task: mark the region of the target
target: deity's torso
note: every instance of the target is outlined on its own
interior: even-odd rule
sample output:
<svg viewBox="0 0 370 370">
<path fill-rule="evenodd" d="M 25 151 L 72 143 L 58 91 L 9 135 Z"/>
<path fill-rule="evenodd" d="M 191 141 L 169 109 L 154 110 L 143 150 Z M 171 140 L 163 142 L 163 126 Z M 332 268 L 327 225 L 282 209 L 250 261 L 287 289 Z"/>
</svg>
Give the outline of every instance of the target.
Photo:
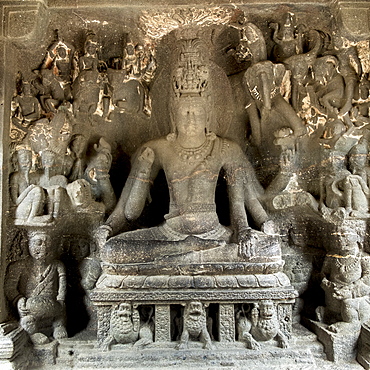
<svg viewBox="0 0 370 370">
<path fill-rule="evenodd" d="M 219 227 L 219 220 L 216 212 L 215 195 L 217 183 L 222 168 L 226 171 L 235 166 L 231 163 L 243 160 L 242 153 L 240 148 L 234 143 L 225 139 L 215 136 L 208 137 L 203 145 L 197 148 L 191 149 L 182 148 L 176 141 L 170 141 L 164 138 L 148 143 L 144 146 L 152 148 L 155 154 L 155 160 L 154 167 L 164 170 L 169 188 L 170 198 L 169 214 L 165 216 L 167 225 L 173 229 L 184 234 L 195 235 L 204 233 Z"/>
</svg>

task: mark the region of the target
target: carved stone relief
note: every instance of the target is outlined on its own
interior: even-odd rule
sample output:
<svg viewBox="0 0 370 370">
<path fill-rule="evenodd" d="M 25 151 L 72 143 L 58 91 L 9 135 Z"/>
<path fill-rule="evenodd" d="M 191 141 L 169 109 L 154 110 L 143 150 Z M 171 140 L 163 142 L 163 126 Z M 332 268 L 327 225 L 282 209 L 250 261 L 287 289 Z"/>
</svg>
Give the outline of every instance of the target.
<svg viewBox="0 0 370 370">
<path fill-rule="evenodd" d="M 160 366 L 233 366 L 237 368 L 291 368 L 301 362 L 322 369 L 332 361 L 370 368 L 369 345 L 370 297 L 368 223 L 370 219 L 369 125 L 370 121 L 370 27 L 351 22 L 358 9 L 369 11 L 369 6 L 320 2 L 226 4 L 169 6 L 109 3 L 97 5 L 88 0 L 79 6 L 58 0 L 1 5 L 4 22 L 0 35 L 5 58 L 3 64 L 2 150 L 3 168 L 2 266 L 4 311 L 0 341 L 14 344 L 14 355 L 0 354 L 0 360 L 16 368 L 68 364 L 72 367 L 148 367 L 153 360 Z M 323 344 L 327 359 L 312 356 L 319 340 Z M 28 352 L 20 353 L 29 338 Z"/>
</svg>

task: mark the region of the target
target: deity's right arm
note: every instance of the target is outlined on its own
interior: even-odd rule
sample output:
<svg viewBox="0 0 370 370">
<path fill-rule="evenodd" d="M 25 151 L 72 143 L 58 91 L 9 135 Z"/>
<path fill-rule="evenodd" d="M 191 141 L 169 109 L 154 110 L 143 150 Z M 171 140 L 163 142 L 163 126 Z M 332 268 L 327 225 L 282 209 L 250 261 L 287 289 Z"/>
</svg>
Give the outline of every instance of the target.
<svg viewBox="0 0 370 370">
<path fill-rule="evenodd" d="M 154 150 L 146 144 L 137 152 L 137 154 L 134 158 L 133 165 L 116 207 L 108 219 L 103 227 L 109 227 L 111 236 L 121 231 L 128 221 L 132 221 L 139 217 L 145 205 L 146 200 L 149 195 L 150 186 L 153 180 L 156 176 L 159 170 L 159 166 L 155 158 Z"/>
</svg>

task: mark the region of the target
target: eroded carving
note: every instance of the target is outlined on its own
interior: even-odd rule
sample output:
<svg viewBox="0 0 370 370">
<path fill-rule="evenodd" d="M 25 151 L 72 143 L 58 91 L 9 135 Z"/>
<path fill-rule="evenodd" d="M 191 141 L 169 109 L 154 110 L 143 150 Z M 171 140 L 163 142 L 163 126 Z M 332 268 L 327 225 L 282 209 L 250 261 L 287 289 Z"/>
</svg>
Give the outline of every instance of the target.
<svg viewBox="0 0 370 370">
<path fill-rule="evenodd" d="M 48 333 L 44 334 L 43 330 L 52 328 L 52 335 L 54 339 L 60 339 L 68 337 L 65 326 L 66 319 L 65 314 L 66 276 L 65 268 L 61 262 L 55 259 L 54 251 L 51 242 L 51 238 L 46 231 L 39 229 L 29 231 L 29 252 L 30 256 L 25 259 L 14 262 L 9 266 L 7 276 L 5 287 L 7 297 L 13 306 L 17 308 L 20 320 L 20 324 L 23 328 L 30 336 L 33 343 L 38 344 L 43 344 L 49 342 Z"/>
<path fill-rule="evenodd" d="M 288 340 L 284 333 L 281 331 L 274 302 L 270 300 L 261 300 L 259 303 L 254 305 L 249 314 L 245 312 L 244 308 L 237 312 L 236 318 L 237 324 L 238 340 L 246 343 L 247 347 L 251 349 L 260 349 L 259 341 L 267 341 L 273 339 L 277 340 L 279 348 L 288 348 Z"/>
<path fill-rule="evenodd" d="M 183 321 L 183 329 L 178 347 L 178 349 L 182 350 L 187 348 L 189 339 L 199 339 L 203 344 L 203 348 L 208 349 L 208 350 L 213 349 L 211 338 L 207 328 L 207 317 L 205 307 L 208 306 L 198 301 L 193 301 L 186 304 L 184 312 Z"/>
<path fill-rule="evenodd" d="M 152 314 L 150 314 L 147 322 L 142 323 L 140 317 L 139 311 L 130 303 L 126 302 L 122 302 L 112 309 L 110 324 L 109 334 L 102 345 L 102 349 L 109 350 L 113 344 L 121 343 L 122 344 L 134 343 L 134 347 L 143 347 L 153 342 L 153 326 L 151 321 L 152 317 Z"/>
</svg>

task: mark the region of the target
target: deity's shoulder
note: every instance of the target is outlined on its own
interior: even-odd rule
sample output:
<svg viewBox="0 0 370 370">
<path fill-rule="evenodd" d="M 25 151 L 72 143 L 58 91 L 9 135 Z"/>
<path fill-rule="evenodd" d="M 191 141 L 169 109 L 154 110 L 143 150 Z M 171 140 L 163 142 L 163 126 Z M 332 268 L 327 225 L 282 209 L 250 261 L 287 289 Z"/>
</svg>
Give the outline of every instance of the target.
<svg viewBox="0 0 370 370">
<path fill-rule="evenodd" d="M 140 150 L 139 148 L 138 153 L 141 153 L 145 148 L 149 148 L 153 149 L 156 153 L 159 153 L 167 149 L 168 148 L 170 143 L 166 137 L 167 136 L 163 136 L 163 137 L 158 138 L 148 141 L 141 145 Z"/>
<path fill-rule="evenodd" d="M 241 159 L 243 160 L 245 159 L 245 155 L 242 150 L 238 143 L 230 139 L 224 138 L 217 136 L 216 138 L 216 142 L 215 144 L 220 146 L 221 153 L 226 159 L 237 160 Z"/>
</svg>

